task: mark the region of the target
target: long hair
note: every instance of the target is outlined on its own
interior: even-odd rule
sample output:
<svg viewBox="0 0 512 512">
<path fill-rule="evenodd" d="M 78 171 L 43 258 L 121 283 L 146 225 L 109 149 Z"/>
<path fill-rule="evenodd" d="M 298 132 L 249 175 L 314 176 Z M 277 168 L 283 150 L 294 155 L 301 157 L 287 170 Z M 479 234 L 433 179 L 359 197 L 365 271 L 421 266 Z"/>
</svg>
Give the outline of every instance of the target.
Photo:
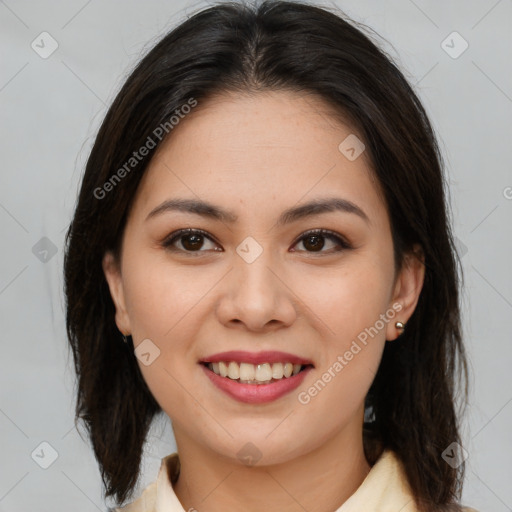
<svg viewBox="0 0 512 512">
<path fill-rule="evenodd" d="M 442 159 L 432 127 L 422 104 L 393 60 L 364 33 L 366 28 L 329 9 L 298 2 L 266 1 L 252 5 L 240 2 L 221 3 L 198 12 L 162 38 L 136 65 L 107 112 L 88 158 L 74 214 L 67 233 L 64 263 L 67 331 L 78 379 L 76 414 L 86 425 L 102 474 L 106 496 L 114 496 L 119 503 L 131 496 L 139 475 L 143 446 L 152 420 L 161 410 L 142 378 L 131 347 L 122 342 L 114 320 L 115 310 L 102 267 L 104 252 L 112 250 L 117 259 L 128 212 L 138 186 L 158 146 L 173 133 L 169 128 L 155 133 L 184 105 L 202 101 L 218 93 L 233 91 L 253 93 L 267 89 L 313 93 L 331 105 L 333 114 L 351 122 L 362 136 L 390 217 L 396 267 L 400 268 L 405 254 L 418 243 L 424 252 L 425 278 L 419 301 L 403 335 L 385 347 L 379 370 L 366 398 L 365 407 L 373 412 L 374 421 L 366 423 L 363 431 L 365 455 L 372 464 L 386 447 L 394 450 L 401 461 L 421 512 L 452 508 L 461 494 L 464 465 L 453 468 L 441 455 L 451 443 L 459 443 L 460 416 L 456 409 L 457 385 L 465 379 L 461 397 L 467 399 L 467 366 L 461 334 L 459 296 L 462 274 L 451 231 Z M 155 147 L 127 168 L 135 150 L 146 145 L 150 137 Z"/>
</svg>

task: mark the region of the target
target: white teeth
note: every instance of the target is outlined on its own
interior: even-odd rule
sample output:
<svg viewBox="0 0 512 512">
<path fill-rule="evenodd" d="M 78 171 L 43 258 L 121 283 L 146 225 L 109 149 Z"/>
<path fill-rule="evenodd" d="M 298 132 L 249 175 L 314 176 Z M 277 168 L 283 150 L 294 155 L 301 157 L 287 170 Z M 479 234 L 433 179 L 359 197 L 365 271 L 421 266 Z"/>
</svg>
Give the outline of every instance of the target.
<svg viewBox="0 0 512 512">
<path fill-rule="evenodd" d="M 219 374 L 223 377 L 227 377 L 228 373 L 228 368 L 225 362 L 219 362 Z"/>
<path fill-rule="evenodd" d="M 245 381 L 254 380 L 255 378 L 255 369 L 254 365 L 246 363 L 241 363 L 240 366 L 240 380 L 247 380 Z"/>
<path fill-rule="evenodd" d="M 270 381 L 272 378 L 272 369 L 269 363 L 265 363 L 263 364 L 258 364 L 256 368 L 255 376 L 255 380 L 260 381 L 258 382 Z"/>
<path fill-rule="evenodd" d="M 300 364 L 293 364 L 288 362 L 282 363 L 263 363 L 255 365 L 250 363 L 238 363 L 233 361 L 225 362 L 222 361 L 217 363 L 209 363 L 208 368 L 218 375 L 245 383 L 257 384 L 258 383 L 268 383 L 274 380 L 279 380 L 283 378 L 288 378 L 299 373 L 302 367 Z"/>
<path fill-rule="evenodd" d="M 279 379 L 283 378 L 284 373 L 283 370 L 283 364 L 281 363 L 274 363 L 272 366 L 272 377 L 275 379 Z"/>
<path fill-rule="evenodd" d="M 236 380 L 240 378 L 240 370 L 239 365 L 235 362 L 230 362 L 228 368 L 228 377 L 233 380 Z"/>
</svg>

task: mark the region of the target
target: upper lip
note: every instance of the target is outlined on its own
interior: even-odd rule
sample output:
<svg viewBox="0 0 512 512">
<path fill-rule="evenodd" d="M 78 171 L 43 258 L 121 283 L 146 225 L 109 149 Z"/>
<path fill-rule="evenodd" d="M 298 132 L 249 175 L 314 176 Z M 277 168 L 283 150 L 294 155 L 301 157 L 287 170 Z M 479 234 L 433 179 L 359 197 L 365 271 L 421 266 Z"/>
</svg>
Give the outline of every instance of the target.
<svg viewBox="0 0 512 512">
<path fill-rule="evenodd" d="M 278 351 L 263 351 L 259 352 L 237 351 L 227 351 L 210 355 L 200 360 L 204 363 L 215 362 L 228 362 L 233 361 L 239 363 L 245 362 L 253 364 L 287 362 L 294 364 L 309 365 L 307 364 L 313 365 L 312 361 L 308 359 L 289 353 Z"/>
</svg>

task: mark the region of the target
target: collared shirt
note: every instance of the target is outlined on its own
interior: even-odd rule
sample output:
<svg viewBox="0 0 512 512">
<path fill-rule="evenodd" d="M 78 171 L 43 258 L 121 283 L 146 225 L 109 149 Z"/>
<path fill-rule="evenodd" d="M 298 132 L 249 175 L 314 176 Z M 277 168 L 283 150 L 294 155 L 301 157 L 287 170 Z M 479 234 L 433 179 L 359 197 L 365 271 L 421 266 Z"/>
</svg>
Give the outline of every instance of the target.
<svg viewBox="0 0 512 512">
<path fill-rule="evenodd" d="M 401 463 L 393 451 L 385 450 L 371 469 L 367 476 L 357 490 L 335 512 L 418 512 L 414 502 L 412 492 L 407 482 Z M 173 486 L 178 479 L 180 468 L 179 458 L 177 452 L 163 458 L 157 479 L 145 489 L 140 497 L 135 501 L 123 507 L 114 509 L 117 512 L 186 512 L 174 492 Z M 464 508 L 465 512 L 478 512 L 473 509 Z"/>
</svg>

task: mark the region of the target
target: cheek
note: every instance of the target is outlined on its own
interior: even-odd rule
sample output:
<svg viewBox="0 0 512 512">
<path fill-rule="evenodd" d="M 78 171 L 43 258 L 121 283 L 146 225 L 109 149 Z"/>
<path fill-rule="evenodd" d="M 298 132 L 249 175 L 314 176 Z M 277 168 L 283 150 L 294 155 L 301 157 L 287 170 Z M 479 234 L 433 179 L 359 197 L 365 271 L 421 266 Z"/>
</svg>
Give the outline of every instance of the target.
<svg viewBox="0 0 512 512">
<path fill-rule="evenodd" d="M 368 262 L 355 260 L 342 268 L 333 268 L 329 271 L 323 269 L 312 272 L 303 272 L 300 279 L 295 280 L 294 292 L 300 297 L 307 308 L 309 317 L 317 322 L 316 327 L 326 340 L 338 340 L 341 349 L 344 344 L 357 337 L 359 333 L 373 325 L 386 310 L 388 306 L 392 281 L 392 276 L 388 268 Z"/>
<path fill-rule="evenodd" d="M 307 420 L 314 429 L 321 428 L 320 417 L 324 416 L 326 409 L 330 411 L 328 421 L 333 429 L 342 424 L 360 407 L 373 380 L 379 366 L 385 342 L 387 324 L 391 321 L 394 310 L 386 316 L 389 303 L 389 296 L 393 277 L 385 263 L 377 264 L 370 259 L 361 259 L 353 264 L 330 274 L 329 279 L 321 280 L 318 287 L 314 288 L 308 279 L 303 280 L 302 288 L 298 293 L 305 301 L 316 316 L 321 319 L 316 328 L 321 334 L 319 341 L 321 348 L 315 351 L 319 365 L 315 370 L 314 379 L 310 379 L 299 391 L 298 401 L 309 413 Z"/>
<path fill-rule="evenodd" d="M 333 274 L 324 289 L 324 294 L 317 294 L 323 308 L 318 307 L 318 313 L 329 327 L 325 332 L 321 354 L 321 366 L 315 370 L 315 378 L 299 390 L 299 402 L 308 413 L 307 418 L 311 429 L 326 432 L 330 429 L 334 430 L 345 423 L 362 405 L 379 366 L 385 342 L 386 326 L 392 319 L 395 310 L 388 312 L 390 294 L 393 276 L 389 258 L 376 258 L 372 255 L 368 258 L 362 258 L 338 274 Z M 327 417 L 324 411 L 329 411 Z"/>
<path fill-rule="evenodd" d="M 213 305 L 208 302 L 208 294 L 219 280 L 219 274 L 211 268 L 173 263 L 166 259 L 164 254 L 160 254 L 147 260 L 126 257 L 125 288 L 127 306 L 136 352 L 147 346 L 149 350 L 151 363 L 146 365 L 146 358 L 138 358 L 139 368 L 153 396 L 165 411 L 195 410 L 198 406 L 186 391 L 191 392 L 190 380 L 198 377 L 190 374 L 195 370 L 196 353 L 197 348 L 194 342 L 199 339 L 203 316 L 213 310 Z"/>
<path fill-rule="evenodd" d="M 126 292 L 128 314 L 134 331 L 144 338 L 149 337 L 168 342 L 179 329 L 181 337 L 184 328 L 190 324 L 190 319 L 194 314 L 194 309 L 216 282 L 216 275 L 210 270 L 201 270 L 198 266 L 190 265 L 179 265 L 166 260 L 164 255 L 160 255 L 143 261 L 133 260 L 132 265 L 127 265 Z"/>
<path fill-rule="evenodd" d="M 340 284 L 329 292 L 329 300 L 325 300 L 323 312 L 318 310 L 328 328 L 324 328 L 324 334 L 321 339 L 322 347 L 316 352 L 320 364 L 314 369 L 314 375 L 299 389 L 297 398 L 309 429 L 318 432 L 327 437 L 349 421 L 361 406 L 379 367 L 385 342 L 386 326 L 392 319 L 391 314 L 386 317 L 387 309 L 388 288 L 375 275 L 354 273 L 350 278 L 340 279 Z"/>
<path fill-rule="evenodd" d="M 359 410 L 362 415 L 364 404 L 364 400 L 373 380 L 380 357 L 380 351 L 374 347 L 358 354 L 340 370 L 334 365 L 319 370 L 315 378 L 310 381 L 307 386 L 299 390 L 297 397 L 298 403 L 296 416 L 301 418 L 301 429 L 313 437 L 312 441 L 321 445 L 324 441 L 350 424 L 352 428 L 359 432 L 360 426 L 359 422 L 352 422 Z"/>
</svg>

